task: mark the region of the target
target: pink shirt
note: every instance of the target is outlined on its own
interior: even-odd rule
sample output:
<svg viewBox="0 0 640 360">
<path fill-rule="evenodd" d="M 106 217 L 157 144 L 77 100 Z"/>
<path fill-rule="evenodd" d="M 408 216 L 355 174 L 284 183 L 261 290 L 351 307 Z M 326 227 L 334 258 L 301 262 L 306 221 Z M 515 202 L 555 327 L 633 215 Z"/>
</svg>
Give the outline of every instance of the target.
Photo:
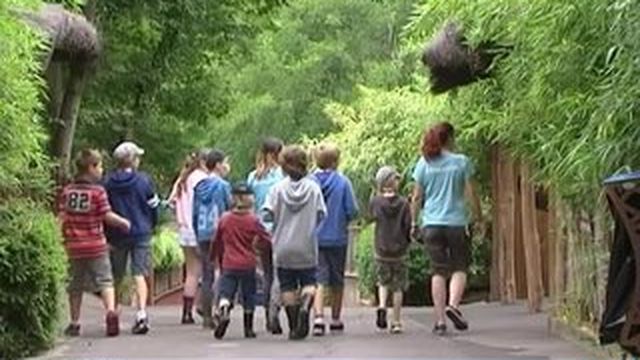
<svg viewBox="0 0 640 360">
<path fill-rule="evenodd" d="M 194 190 L 195 186 L 202 180 L 208 177 L 207 173 L 200 169 L 195 169 L 187 178 L 184 191 L 180 194 L 175 194 L 176 217 L 179 229 L 181 234 L 186 234 L 195 238 L 195 235 L 192 224 L 192 214 Z"/>
</svg>

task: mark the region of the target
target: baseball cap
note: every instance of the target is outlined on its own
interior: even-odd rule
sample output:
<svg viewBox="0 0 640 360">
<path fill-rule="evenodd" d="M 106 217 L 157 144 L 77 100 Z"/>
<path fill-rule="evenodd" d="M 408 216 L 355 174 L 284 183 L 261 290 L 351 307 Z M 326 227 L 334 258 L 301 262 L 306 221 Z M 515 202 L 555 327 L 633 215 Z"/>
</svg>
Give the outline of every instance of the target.
<svg viewBox="0 0 640 360">
<path fill-rule="evenodd" d="M 232 194 L 235 195 L 249 195 L 253 194 L 253 192 L 251 188 L 244 182 L 237 182 L 232 188 Z"/>
<path fill-rule="evenodd" d="M 144 150 L 134 143 L 129 141 L 125 141 L 120 144 L 114 149 L 113 154 L 114 158 L 119 159 L 125 159 L 136 156 L 140 156 L 144 154 Z"/>
<path fill-rule="evenodd" d="M 378 188 L 380 188 L 384 186 L 390 179 L 394 177 L 398 178 L 401 176 L 400 175 L 393 166 L 382 166 L 377 172 L 375 177 L 375 181 Z"/>
</svg>

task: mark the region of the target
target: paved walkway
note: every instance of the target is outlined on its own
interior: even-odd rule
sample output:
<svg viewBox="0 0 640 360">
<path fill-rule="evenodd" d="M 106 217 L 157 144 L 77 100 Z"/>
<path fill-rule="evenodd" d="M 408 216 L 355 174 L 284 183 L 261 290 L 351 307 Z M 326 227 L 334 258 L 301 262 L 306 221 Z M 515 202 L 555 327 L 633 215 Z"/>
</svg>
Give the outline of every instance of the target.
<svg viewBox="0 0 640 360">
<path fill-rule="evenodd" d="M 283 338 L 264 333 L 262 315 L 257 320 L 258 339 L 246 340 L 241 337 L 242 324 L 240 311 L 235 310 L 232 323 L 225 339 L 221 341 L 214 339 L 211 332 L 203 330 L 199 325 L 184 326 L 177 323 L 180 308 L 173 306 L 155 307 L 150 309 L 152 320 L 152 330 L 147 336 L 135 336 L 130 334 L 128 326 L 134 312 L 127 308 L 123 317 L 123 334 L 116 338 L 104 338 L 99 304 L 88 296 L 85 302 L 83 321 L 83 336 L 73 339 L 61 339 L 56 348 L 38 359 L 203 359 L 250 358 L 288 359 L 297 358 L 353 358 L 492 359 L 591 359 L 595 358 L 586 345 L 563 340 L 547 333 L 547 319 L 545 315 L 528 315 L 523 305 L 505 306 L 494 304 L 473 304 L 463 308 L 471 324 L 471 330 L 464 334 L 453 333 L 443 339 L 431 335 L 431 310 L 426 308 L 405 308 L 405 334 L 393 335 L 374 331 L 374 311 L 370 308 L 351 308 L 346 310 L 346 332 L 342 335 L 329 336 L 322 338 L 310 338 L 303 342 L 290 342 Z"/>
</svg>

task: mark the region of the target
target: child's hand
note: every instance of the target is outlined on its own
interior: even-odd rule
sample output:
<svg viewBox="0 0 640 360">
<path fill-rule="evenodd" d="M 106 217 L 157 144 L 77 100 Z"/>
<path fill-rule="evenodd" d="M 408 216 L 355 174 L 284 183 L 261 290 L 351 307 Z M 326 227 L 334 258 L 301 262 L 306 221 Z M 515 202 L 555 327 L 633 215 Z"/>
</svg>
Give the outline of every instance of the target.
<svg viewBox="0 0 640 360">
<path fill-rule="evenodd" d="M 413 241 L 417 242 L 418 243 L 423 244 L 423 240 L 420 228 L 417 224 L 413 224 L 411 228 L 411 232 L 410 235 Z"/>
<path fill-rule="evenodd" d="M 131 229 L 131 222 L 127 219 L 123 219 L 122 226 L 122 230 L 123 230 L 127 233 L 129 233 Z"/>
</svg>

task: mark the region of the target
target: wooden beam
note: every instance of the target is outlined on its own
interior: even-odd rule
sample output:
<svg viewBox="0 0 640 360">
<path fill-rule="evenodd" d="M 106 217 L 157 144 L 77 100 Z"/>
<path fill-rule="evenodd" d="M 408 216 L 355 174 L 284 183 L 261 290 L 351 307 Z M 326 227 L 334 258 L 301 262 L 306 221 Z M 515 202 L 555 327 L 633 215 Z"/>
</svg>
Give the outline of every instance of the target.
<svg viewBox="0 0 640 360">
<path fill-rule="evenodd" d="M 491 147 L 491 182 L 492 204 L 492 237 L 491 242 L 492 250 L 490 274 L 490 301 L 496 301 L 500 300 L 503 284 L 501 280 L 503 276 L 501 277 L 503 264 L 502 257 L 502 251 L 503 245 L 501 241 L 500 230 L 502 218 L 499 210 L 501 189 L 500 176 L 501 172 L 500 167 L 500 150 L 497 144 Z"/>
<path fill-rule="evenodd" d="M 522 203 L 521 211 L 523 230 L 523 241 L 524 245 L 526 270 L 528 307 L 531 312 L 537 312 L 541 311 L 543 294 L 542 287 L 542 279 L 540 238 L 536 224 L 535 194 L 535 190 L 531 180 L 531 175 L 529 168 L 526 164 L 521 164 L 521 180 L 520 182 Z"/>
<path fill-rule="evenodd" d="M 503 152 L 500 157 L 500 178 L 502 183 L 499 210 L 501 219 L 499 232 L 501 245 L 503 246 L 501 260 L 503 265 L 501 269 L 502 282 L 502 291 L 501 298 L 504 303 L 511 303 L 515 302 L 516 296 L 515 271 L 515 243 L 516 229 L 515 225 L 516 221 L 515 192 L 516 192 L 515 165 L 513 158 Z"/>
</svg>

